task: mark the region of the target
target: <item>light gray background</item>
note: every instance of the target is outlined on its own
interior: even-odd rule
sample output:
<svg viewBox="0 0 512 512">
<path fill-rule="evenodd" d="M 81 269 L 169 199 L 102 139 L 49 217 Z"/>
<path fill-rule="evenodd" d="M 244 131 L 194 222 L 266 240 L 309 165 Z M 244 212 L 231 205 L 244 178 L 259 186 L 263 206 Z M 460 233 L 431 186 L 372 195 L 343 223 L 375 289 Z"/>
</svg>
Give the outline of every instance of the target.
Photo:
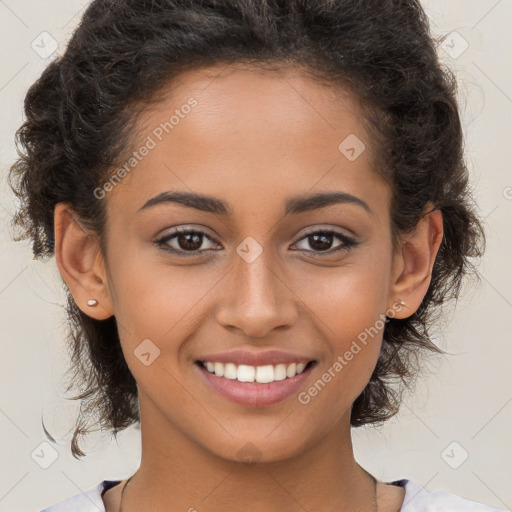
<svg viewBox="0 0 512 512">
<path fill-rule="evenodd" d="M 439 49 L 442 60 L 457 72 L 460 90 L 459 97 L 465 130 L 467 159 L 475 187 L 478 204 L 487 226 L 488 250 L 480 268 L 482 285 L 469 290 L 460 301 L 448 325 L 442 326 L 436 343 L 453 354 L 432 365 L 418 383 L 415 393 L 407 397 L 399 415 L 380 429 L 364 428 L 353 430 L 356 459 L 380 480 L 411 478 L 429 490 L 446 490 L 501 508 L 512 508 L 512 443 L 511 439 L 512 399 L 511 359 L 512 279 L 510 269 L 512 205 L 511 141 L 512 73 L 510 64 L 512 0 L 423 0 L 436 35 L 457 31 L 448 38 L 446 51 Z M 107 435 L 92 435 L 83 448 L 92 452 L 81 462 L 71 456 L 69 442 L 78 405 L 61 398 L 63 373 L 66 369 L 64 295 L 53 258 L 46 262 L 32 260 L 29 243 L 11 241 L 9 223 L 16 204 L 4 178 L 16 156 L 13 135 L 23 118 L 22 107 L 26 90 L 52 58 L 62 51 L 87 2 L 76 0 L 0 0 L 0 35 L 2 46 L 0 73 L 0 108 L 1 114 L 0 179 L 0 331 L 1 335 L 0 464 L 0 511 L 33 511 L 97 485 L 103 479 L 124 479 L 137 469 L 140 455 L 139 432 L 133 428 L 123 433 L 115 444 Z M 41 414 L 59 439 L 55 461 L 45 470 L 35 462 L 45 439 L 41 424 Z M 48 50 L 49 38 L 42 32 L 48 32 L 59 44 L 57 52 L 45 60 L 31 47 Z M 468 457 L 456 470 L 452 466 L 460 464 L 467 451 Z"/>
</svg>

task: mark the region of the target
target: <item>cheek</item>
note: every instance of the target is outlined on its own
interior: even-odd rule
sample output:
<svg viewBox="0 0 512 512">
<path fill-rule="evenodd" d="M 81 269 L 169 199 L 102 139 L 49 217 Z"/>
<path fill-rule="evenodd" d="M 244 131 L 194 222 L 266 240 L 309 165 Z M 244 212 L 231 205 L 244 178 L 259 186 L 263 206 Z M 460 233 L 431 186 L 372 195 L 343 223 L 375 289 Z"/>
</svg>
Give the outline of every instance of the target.
<svg viewBox="0 0 512 512">
<path fill-rule="evenodd" d="M 304 397 L 305 403 L 310 399 L 318 400 L 318 406 L 335 404 L 338 411 L 350 406 L 367 384 L 378 360 L 385 323 L 386 306 L 389 282 L 385 277 L 388 262 L 367 262 L 363 261 L 334 269 L 328 272 L 323 269 L 323 278 L 320 272 L 302 279 L 297 295 L 303 298 L 311 319 L 320 335 L 323 345 L 318 351 L 326 358 L 321 362 L 317 377 L 321 382 Z"/>
<path fill-rule="evenodd" d="M 127 364 L 138 385 L 150 395 L 161 392 L 163 397 L 173 396 L 176 407 L 191 407 L 179 384 L 192 362 L 188 356 L 190 349 L 187 340 L 211 320 L 211 310 L 206 309 L 204 305 L 209 299 L 208 294 L 218 292 L 219 276 L 217 271 L 196 268 L 165 265 L 162 259 L 148 258 L 144 261 L 138 261 L 134 258 L 121 260 L 112 276 L 117 284 L 116 295 L 118 302 L 115 309 L 123 353 Z"/>
<path fill-rule="evenodd" d="M 151 338 L 157 343 L 169 336 L 171 330 L 179 331 L 183 329 L 182 322 L 186 323 L 188 317 L 194 317 L 194 313 L 199 309 L 202 297 L 215 285 L 216 277 L 199 270 L 193 270 L 189 267 L 184 267 L 166 265 L 163 258 L 143 256 L 136 257 L 132 254 L 128 257 L 120 257 L 117 264 L 113 266 L 112 279 L 115 284 L 115 303 L 116 319 L 133 340 Z"/>
<path fill-rule="evenodd" d="M 180 348 L 184 340 L 197 329 L 197 313 L 206 290 L 212 287 L 207 285 L 208 279 L 201 279 L 192 272 L 162 264 L 162 259 L 157 262 L 149 258 L 139 260 L 133 257 L 120 259 L 111 277 L 116 284 L 115 290 L 116 300 L 115 309 L 123 353 L 127 364 L 139 387 L 139 392 L 151 395 L 161 393 L 163 400 L 172 395 L 175 407 L 179 410 L 188 406 L 186 398 L 181 387 L 176 379 L 180 370 Z"/>
<path fill-rule="evenodd" d="M 376 325 L 378 329 L 382 330 L 381 322 L 375 323 L 385 311 L 389 292 L 389 262 L 383 258 L 381 262 L 369 261 L 365 259 L 355 262 L 355 258 L 343 266 L 317 269 L 309 273 L 303 273 L 294 288 L 309 312 L 309 318 L 326 334 L 325 339 L 330 341 L 331 347 L 342 350 L 346 345 L 347 340 L 358 337 L 360 333 Z"/>
</svg>

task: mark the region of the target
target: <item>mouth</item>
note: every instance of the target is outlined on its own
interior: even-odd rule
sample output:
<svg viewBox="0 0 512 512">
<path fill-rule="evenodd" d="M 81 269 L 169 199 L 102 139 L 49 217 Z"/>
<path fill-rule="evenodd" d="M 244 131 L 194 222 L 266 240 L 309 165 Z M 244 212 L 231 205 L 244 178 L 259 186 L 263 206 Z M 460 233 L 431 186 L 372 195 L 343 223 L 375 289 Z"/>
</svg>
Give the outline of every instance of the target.
<svg viewBox="0 0 512 512">
<path fill-rule="evenodd" d="M 317 360 L 311 360 L 306 363 L 297 363 L 260 366 L 236 365 L 232 363 L 217 363 L 197 360 L 195 364 L 207 385 L 229 401 L 248 407 L 264 407 L 273 405 L 289 397 L 298 391 L 309 378 L 313 370 L 318 364 Z"/>
<path fill-rule="evenodd" d="M 197 360 L 196 364 L 215 376 L 247 383 L 262 384 L 281 381 L 299 375 L 317 363 L 316 359 L 305 363 L 298 363 L 254 366 L 241 364 L 212 362 Z"/>
</svg>

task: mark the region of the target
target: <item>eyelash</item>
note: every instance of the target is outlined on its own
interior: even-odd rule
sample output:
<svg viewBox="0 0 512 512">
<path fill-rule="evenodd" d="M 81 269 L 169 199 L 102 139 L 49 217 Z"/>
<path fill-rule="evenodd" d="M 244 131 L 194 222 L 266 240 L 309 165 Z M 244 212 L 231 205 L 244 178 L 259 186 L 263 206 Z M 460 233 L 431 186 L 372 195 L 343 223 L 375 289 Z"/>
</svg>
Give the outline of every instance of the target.
<svg viewBox="0 0 512 512">
<path fill-rule="evenodd" d="M 343 251 L 347 251 L 352 248 L 357 246 L 361 243 L 346 235 L 333 230 L 323 229 L 310 229 L 297 243 L 310 237 L 317 234 L 332 235 L 343 243 L 337 249 L 324 251 L 316 251 L 300 250 L 298 252 L 307 253 L 309 257 L 316 258 L 321 258 L 325 255 L 331 255 Z M 212 249 L 190 251 L 178 250 L 170 248 L 166 243 L 180 235 L 193 234 L 198 234 L 215 243 L 211 237 L 201 230 L 185 228 L 177 230 L 167 234 L 155 241 L 158 247 L 167 252 L 177 255 L 187 257 L 199 255 Z"/>
</svg>

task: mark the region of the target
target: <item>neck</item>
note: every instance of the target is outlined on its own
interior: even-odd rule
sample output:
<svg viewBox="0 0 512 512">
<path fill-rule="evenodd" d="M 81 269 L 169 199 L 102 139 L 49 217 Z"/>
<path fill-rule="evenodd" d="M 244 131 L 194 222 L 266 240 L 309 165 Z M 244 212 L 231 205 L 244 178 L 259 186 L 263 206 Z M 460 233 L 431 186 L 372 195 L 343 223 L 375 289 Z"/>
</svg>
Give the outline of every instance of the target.
<svg viewBox="0 0 512 512">
<path fill-rule="evenodd" d="M 338 422 L 337 426 L 309 447 L 299 447 L 286 458 L 276 456 L 274 460 L 260 452 L 256 463 L 241 462 L 242 454 L 231 458 L 220 456 L 205 449 L 162 417 L 154 414 L 151 421 L 143 421 L 151 411 L 150 403 L 141 401 L 142 458 L 140 467 L 123 491 L 121 512 L 132 512 L 136 510 L 155 511 L 162 509 L 161 504 L 165 503 L 168 510 L 196 510 L 207 509 L 211 512 L 233 512 L 241 510 L 252 512 L 304 511 L 373 512 L 377 510 L 375 479 L 354 460 L 350 432 L 349 415 Z M 245 452 L 257 453 L 257 448 L 245 442 Z M 231 440 L 226 436 L 227 444 Z"/>
</svg>

